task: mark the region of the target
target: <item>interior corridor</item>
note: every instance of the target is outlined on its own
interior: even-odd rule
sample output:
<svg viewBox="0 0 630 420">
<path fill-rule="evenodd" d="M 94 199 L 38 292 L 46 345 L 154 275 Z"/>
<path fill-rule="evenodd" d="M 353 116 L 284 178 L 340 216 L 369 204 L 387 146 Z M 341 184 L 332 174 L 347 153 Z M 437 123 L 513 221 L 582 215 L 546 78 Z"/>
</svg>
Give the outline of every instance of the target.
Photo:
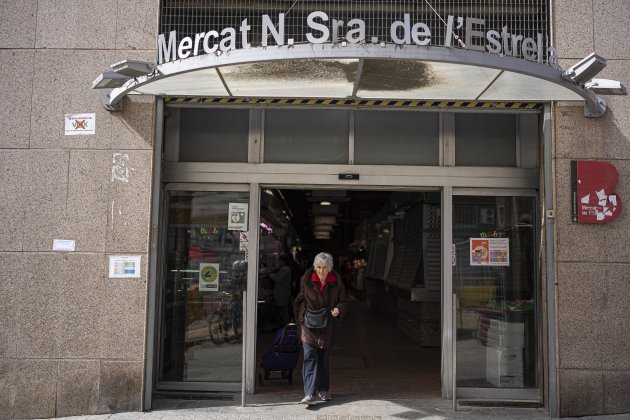
<svg viewBox="0 0 630 420">
<path fill-rule="evenodd" d="M 375 312 L 371 311 L 367 303 L 351 296 L 347 313 L 343 320 L 339 323 L 331 357 L 331 396 L 354 399 L 388 399 L 431 398 L 440 397 L 440 348 L 422 348 Z M 266 395 L 276 398 L 285 398 L 290 401 L 302 399 L 303 395 L 303 386 L 301 370 L 302 362 L 302 353 L 300 349 L 296 370 L 293 375 L 293 384 L 289 385 L 288 380 L 281 378 L 280 372 L 272 372 L 269 380 L 265 380 L 263 386 L 257 383 L 256 393 L 259 397 Z M 259 335 L 257 345 L 257 364 L 259 365 L 263 353 L 273 341 L 273 333 L 267 332 Z M 257 374 L 263 372 L 259 366 Z"/>
</svg>

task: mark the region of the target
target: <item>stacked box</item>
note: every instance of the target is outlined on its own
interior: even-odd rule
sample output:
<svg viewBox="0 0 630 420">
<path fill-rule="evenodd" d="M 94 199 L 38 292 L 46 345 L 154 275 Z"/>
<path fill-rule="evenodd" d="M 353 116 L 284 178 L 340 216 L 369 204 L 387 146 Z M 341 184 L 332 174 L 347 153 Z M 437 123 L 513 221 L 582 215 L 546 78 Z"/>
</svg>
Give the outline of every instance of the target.
<svg viewBox="0 0 630 420">
<path fill-rule="evenodd" d="M 523 375 L 524 371 L 523 356 L 525 330 L 524 323 L 513 323 L 491 319 L 487 334 L 486 359 L 486 379 L 496 387 L 517 388 L 523 388 Z"/>
</svg>

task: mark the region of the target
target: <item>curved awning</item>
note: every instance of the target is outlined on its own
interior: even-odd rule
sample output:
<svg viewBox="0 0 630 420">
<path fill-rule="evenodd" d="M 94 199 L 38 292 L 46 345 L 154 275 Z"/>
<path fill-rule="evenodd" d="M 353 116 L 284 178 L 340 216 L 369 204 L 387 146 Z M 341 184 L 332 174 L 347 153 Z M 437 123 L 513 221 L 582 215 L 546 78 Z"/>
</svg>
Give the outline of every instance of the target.
<svg viewBox="0 0 630 420">
<path fill-rule="evenodd" d="M 605 103 L 589 88 L 575 82 L 561 69 L 521 59 L 476 51 L 441 47 L 403 47 L 391 44 L 301 44 L 290 46 L 242 49 L 220 54 L 200 55 L 155 66 L 149 65 L 145 74 L 119 72 L 116 81 L 121 85 L 106 93 L 102 104 L 112 110 L 126 94 L 144 94 L 162 96 L 249 98 L 263 97 L 286 98 L 364 99 L 522 102 L 571 101 L 584 101 L 586 116 L 602 116 L 606 109 Z M 107 87 L 105 73 L 95 80 L 93 87 Z"/>
</svg>

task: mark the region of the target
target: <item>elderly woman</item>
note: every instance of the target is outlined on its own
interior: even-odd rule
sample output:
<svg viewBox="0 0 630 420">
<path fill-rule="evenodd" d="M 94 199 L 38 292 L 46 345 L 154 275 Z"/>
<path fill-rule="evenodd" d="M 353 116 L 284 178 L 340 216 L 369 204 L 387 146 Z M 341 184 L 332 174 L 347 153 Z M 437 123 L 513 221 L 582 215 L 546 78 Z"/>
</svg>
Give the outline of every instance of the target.
<svg viewBox="0 0 630 420">
<path fill-rule="evenodd" d="M 338 274 L 332 270 L 333 266 L 333 259 L 330 254 L 322 252 L 315 256 L 312 268 L 306 271 L 301 280 L 300 290 L 294 303 L 295 318 L 300 326 L 300 335 L 303 346 L 304 357 L 303 370 L 304 390 L 305 396 L 300 403 L 311 404 L 317 400 L 324 401 L 330 400 L 329 389 L 329 368 L 330 352 L 337 320 L 341 318 L 345 312 L 347 299 L 345 287 Z M 309 327 L 305 325 L 305 310 L 316 311 L 326 307 L 327 324 L 324 328 Z"/>
</svg>

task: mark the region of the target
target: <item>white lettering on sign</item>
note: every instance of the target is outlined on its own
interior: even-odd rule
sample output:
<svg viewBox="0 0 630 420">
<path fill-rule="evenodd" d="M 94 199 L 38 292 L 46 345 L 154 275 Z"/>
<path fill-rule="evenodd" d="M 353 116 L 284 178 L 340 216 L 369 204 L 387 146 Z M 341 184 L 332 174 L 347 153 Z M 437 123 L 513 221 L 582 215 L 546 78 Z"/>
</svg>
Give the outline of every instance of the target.
<svg viewBox="0 0 630 420">
<path fill-rule="evenodd" d="M 485 30 L 487 20 L 480 18 L 466 17 L 449 15 L 446 19 L 446 31 L 442 47 L 450 47 L 458 43 L 462 48 L 505 56 L 516 57 L 543 64 L 543 34 L 537 32 L 536 39 L 517 34 L 511 33 L 507 25 L 502 27 L 500 32 L 496 30 Z M 371 43 L 388 42 L 398 45 L 409 45 L 424 46 L 431 45 L 432 35 L 430 27 L 425 22 L 413 22 L 410 13 L 404 13 L 403 19 L 392 22 L 389 29 L 390 41 L 367 34 L 368 30 L 366 23 L 363 19 L 355 18 L 348 21 L 332 19 L 324 11 L 313 11 L 306 17 L 306 25 L 310 31 L 304 34 L 307 41 L 312 44 L 335 43 L 346 41 L 351 44 L 364 43 L 369 39 Z M 234 50 L 238 48 L 251 48 L 250 35 L 252 26 L 245 18 L 239 27 L 227 27 L 220 31 L 213 29 L 190 36 L 178 40 L 176 31 L 158 35 L 158 64 L 198 55 L 202 53 L 209 54 Z M 273 45 L 280 46 L 287 44 L 285 33 L 285 13 L 279 13 L 276 19 L 266 14 L 262 15 L 260 23 L 261 31 L 261 46 L 266 47 Z M 463 32 L 463 38 L 457 35 L 458 30 Z M 292 45 L 294 40 L 288 39 L 288 45 Z"/>
</svg>

